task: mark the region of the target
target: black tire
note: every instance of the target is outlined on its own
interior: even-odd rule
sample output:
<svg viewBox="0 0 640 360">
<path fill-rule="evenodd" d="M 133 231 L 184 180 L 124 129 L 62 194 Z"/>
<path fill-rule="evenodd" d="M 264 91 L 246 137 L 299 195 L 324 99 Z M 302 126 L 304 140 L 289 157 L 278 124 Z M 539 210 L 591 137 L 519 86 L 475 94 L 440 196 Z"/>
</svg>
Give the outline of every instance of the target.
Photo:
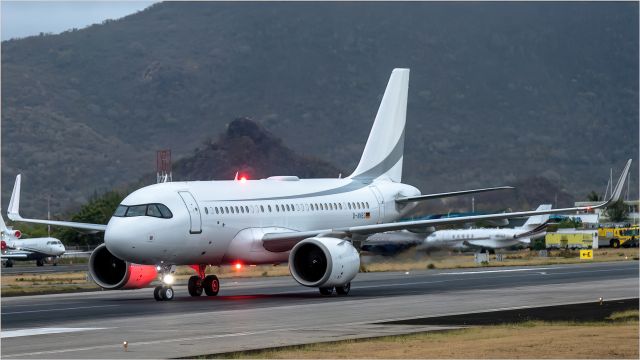
<svg viewBox="0 0 640 360">
<path fill-rule="evenodd" d="M 199 276 L 192 276 L 189 278 L 188 285 L 188 290 L 189 294 L 193 297 L 197 297 L 202 295 L 203 291 L 203 287 L 202 285 L 203 283 Z"/>
<path fill-rule="evenodd" d="M 9 268 L 13 267 L 13 261 L 9 259 L 9 260 L 6 261 L 5 266 L 5 267 Z"/>
<path fill-rule="evenodd" d="M 219 281 L 216 275 L 209 275 L 205 277 L 205 278 L 202 285 L 205 292 L 207 296 L 216 296 L 220 290 L 220 286 Z"/>
<path fill-rule="evenodd" d="M 162 287 L 159 293 L 163 300 L 168 301 L 173 300 L 173 299 L 175 295 L 173 288 L 170 286 L 164 286 L 166 287 Z"/>
<path fill-rule="evenodd" d="M 331 295 L 333 292 L 333 288 L 331 287 L 325 288 L 327 287 L 320 287 L 319 290 L 320 294 L 325 295 Z"/>
<path fill-rule="evenodd" d="M 337 294 L 342 295 L 346 295 L 349 293 L 350 289 L 350 282 L 342 286 L 336 286 L 336 290 Z"/>
<path fill-rule="evenodd" d="M 610 242 L 610 246 L 613 248 L 618 248 L 620 247 L 620 243 L 619 239 L 612 239 Z"/>
<path fill-rule="evenodd" d="M 161 289 L 162 291 L 162 286 L 156 286 L 154 289 L 154 297 L 156 301 L 162 301 L 163 299 L 160 294 Z"/>
<path fill-rule="evenodd" d="M 36 265 L 39 267 L 44 266 L 44 261 L 40 259 L 38 260 L 36 260 Z"/>
</svg>

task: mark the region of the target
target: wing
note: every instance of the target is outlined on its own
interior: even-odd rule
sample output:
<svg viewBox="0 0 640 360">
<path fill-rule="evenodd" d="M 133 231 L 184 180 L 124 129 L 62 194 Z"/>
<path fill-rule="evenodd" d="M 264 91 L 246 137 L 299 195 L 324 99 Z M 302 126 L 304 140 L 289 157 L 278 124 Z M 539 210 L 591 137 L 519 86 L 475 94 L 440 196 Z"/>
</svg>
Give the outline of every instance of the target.
<svg viewBox="0 0 640 360">
<path fill-rule="evenodd" d="M 270 251 L 277 251 L 269 249 L 272 248 L 278 251 L 287 251 L 299 241 L 309 237 L 318 236 L 323 236 L 327 234 L 335 234 L 344 236 L 363 235 L 405 229 L 410 230 L 439 225 L 459 224 L 484 220 L 494 220 L 550 214 L 563 213 L 568 213 L 580 211 L 589 211 L 593 209 L 606 207 L 619 199 L 621 194 L 624 183 L 627 177 L 632 160 L 629 159 L 624 169 L 610 198 L 603 202 L 594 206 L 536 210 L 516 212 L 503 213 L 436 219 L 397 222 L 380 224 L 358 226 L 334 229 L 325 229 L 314 231 L 275 233 L 265 234 L 262 240 L 264 248 Z"/>
<path fill-rule="evenodd" d="M 408 197 L 399 198 L 395 200 L 398 203 L 403 203 L 421 201 L 434 199 L 441 198 L 458 196 L 477 193 L 487 192 L 491 191 L 504 190 L 514 189 L 514 187 L 508 186 L 500 186 L 502 187 L 497 187 L 478 189 L 458 191 L 454 192 L 450 192 L 431 194 L 422 195 L 418 196 Z"/>
<path fill-rule="evenodd" d="M 18 173 L 7 212 L 8 218 L 14 221 L 32 223 L 44 224 L 75 228 L 84 230 L 97 231 L 106 231 L 106 225 L 101 224 L 79 223 L 75 222 L 57 221 L 34 219 L 24 219 L 19 213 L 20 191 L 21 177 Z"/>
</svg>

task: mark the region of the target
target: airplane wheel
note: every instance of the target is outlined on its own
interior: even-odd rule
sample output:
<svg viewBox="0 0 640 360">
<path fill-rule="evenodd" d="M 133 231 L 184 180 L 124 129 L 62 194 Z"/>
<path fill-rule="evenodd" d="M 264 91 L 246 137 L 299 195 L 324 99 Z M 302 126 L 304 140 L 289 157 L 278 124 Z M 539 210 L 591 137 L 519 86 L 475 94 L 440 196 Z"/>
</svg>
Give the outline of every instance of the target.
<svg viewBox="0 0 640 360">
<path fill-rule="evenodd" d="M 342 295 L 346 295 L 349 293 L 350 289 L 350 282 L 342 286 L 337 286 L 336 289 L 337 294 Z"/>
<path fill-rule="evenodd" d="M 202 280 L 201 280 L 199 276 L 192 276 L 189 278 L 188 285 L 188 291 L 190 295 L 194 297 L 201 296 L 203 292 Z"/>
<path fill-rule="evenodd" d="M 323 287 L 319 288 L 319 292 L 323 295 L 331 295 L 333 293 L 333 289 L 332 287 L 326 288 L 321 288 Z"/>
<path fill-rule="evenodd" d="M 204 278 L 203 285 L 202 285 L 207 296 L 215 296 L 218 294 L 220 287 L 219 281 L 216 275 L 209 275 Z"/>
<path fill-rule="evenodd" d="M 36 265 L 39 267 L 44 266 L 44 261 L 42 260 L 36 260 Z"/>
<path fill-rule="evenodd" d="M 13 267 L 13 261 L 11 260 L 7 260 L 5 266 L 6 267 L 8 268 Z"/>
<path fill-rule="evenodd" d="M 173 288 L 169 286 L 165 286 L 167 287 L 162 287 L 159 293 L 163 300 L 164 300 L 168 301 L 173 299 L 175 294 Z"/>
<path fill-rule="evenodd" d="M 156 286 L 154 289 L 154 297 L 156 301 L 161 301 L 163 300 L 160 294 L 161 289 L 162 291 L 162 286 Z"/>
</svg>

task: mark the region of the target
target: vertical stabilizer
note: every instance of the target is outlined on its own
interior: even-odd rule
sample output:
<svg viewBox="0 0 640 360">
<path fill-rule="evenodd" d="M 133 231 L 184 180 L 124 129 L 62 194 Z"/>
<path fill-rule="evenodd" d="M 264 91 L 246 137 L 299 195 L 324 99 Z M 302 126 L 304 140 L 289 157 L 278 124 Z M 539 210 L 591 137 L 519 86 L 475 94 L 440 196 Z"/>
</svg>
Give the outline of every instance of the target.
<svg viewBox="0 0 640 360">
<path fill-rule="evenodd" d="M 361 158 L 357 168 L 348 178 L 369 181 L 379 178 L 387 178 L 392 181 L 401 182 L 404 144 L 409 75 L 409 69 L 394 69 L 392 72 Z"/>
<path fill-rule="evenodd" d="M 549 214 L 544 215 L 540 215 L 534 216 L 529 217 L 525 223 L 519 228 L 526 230 L 531 230 L 548 221 L 549 219 Z M 552 204 L 541 204 L 535 211 L 549 210 L 552 208 Z"/>
</svg>

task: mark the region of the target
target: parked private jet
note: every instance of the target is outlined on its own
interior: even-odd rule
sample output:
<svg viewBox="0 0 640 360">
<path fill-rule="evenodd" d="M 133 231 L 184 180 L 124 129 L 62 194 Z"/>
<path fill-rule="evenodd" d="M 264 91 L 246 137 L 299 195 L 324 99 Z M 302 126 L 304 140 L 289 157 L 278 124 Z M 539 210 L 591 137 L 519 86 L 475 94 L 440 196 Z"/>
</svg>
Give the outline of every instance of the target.
<svg viewBox="0 0 640 360">
<path fill-rule="evenodd" d="M 373 233 L 405 229 L 418 229 L 439 225 L 588 210 L 583 207 L 536 211 L 527 211 L 430 220 L 400 221 L 418 202 L 444 195 L 440 194 L 422 195 L 417 188 L 401 182 L 409 74 L 409 69 L 393 69 L 361 158 L 354 172 L 346 178 L 322 179 L 300 179 L 295 176 L 277 176 L 259 180 L 167 182 L 146 186 L 129 194 L 117 208 L 107 225 L 22 218 L 19 213 L 20 175 L 17 176 L 8 211 L 9 218 L 15 221 L 51 224 L 105 232 L 104 243 L 93 251 L 89 263 L 89 270 L 96 283 L 106 289 L 125 289 L 145 287 L 158 276 L 164 283 L 154 289 L 155 300 L 169 300 L 175 297 L 171 284 L 176 265 L 190 265 L 198 274 L 188 280 L 189 295 L 199 296 L 204 292 L 211 297 L 219 293 L 219 281 L 215 275 L 205 275 L 206 265 L 239 264 L 272 264 L 288 262 L 291 276 L 303 286 L 319 288 L 320 294 L 348 294 L 352 280 L 359 271 L 360 259 L 357 247 L 360 241 Z M 603 207 L 618 199 L 631 164 L 629 159 L 611 199 L 594 207 Z M 462 191 L 466 194 L 488 189 Z"/>
<path fill-rule="evenodd" d="M 501 229 L 493 228 L 460 229 L 444 230 L 439 230 L 432 233 L 425 238 L 422 244 L 416 248 L 422 250 L 433 248 L 446 248 L 463 250 L 472 248 L 482 250 L 489 249 L 493 250 L 498 249 L 505 248 L 519 244 L 529 244 L 532 237 L 540 236 L 544 234 L 548 222 L 549 214 L 529 217 L 528 219 L 522 226 L 510 229 L 506 228 Z M 537 211 L 549 210 L 553 207 L 549 204 L 543 204 L 538 207 Z"/>
<path fill-rule="evenodd" d="M 65 248 L 61 241 L 53 237 L 38 238 L 20 239 L 21 235 L 20 230 L 9 229 L 6 225 L 3 218 L 0 215 L 1 249 L 1 257 L 4 262 L 6 267 L 12 267 L 14 261 L 31 261 L 35 260 L 37 266 L 43 266 L 47 259 L 52 258 L 54 262 L 53 264 L 56 265 L 55 259 L 65 253 Z"/>
</svg>

